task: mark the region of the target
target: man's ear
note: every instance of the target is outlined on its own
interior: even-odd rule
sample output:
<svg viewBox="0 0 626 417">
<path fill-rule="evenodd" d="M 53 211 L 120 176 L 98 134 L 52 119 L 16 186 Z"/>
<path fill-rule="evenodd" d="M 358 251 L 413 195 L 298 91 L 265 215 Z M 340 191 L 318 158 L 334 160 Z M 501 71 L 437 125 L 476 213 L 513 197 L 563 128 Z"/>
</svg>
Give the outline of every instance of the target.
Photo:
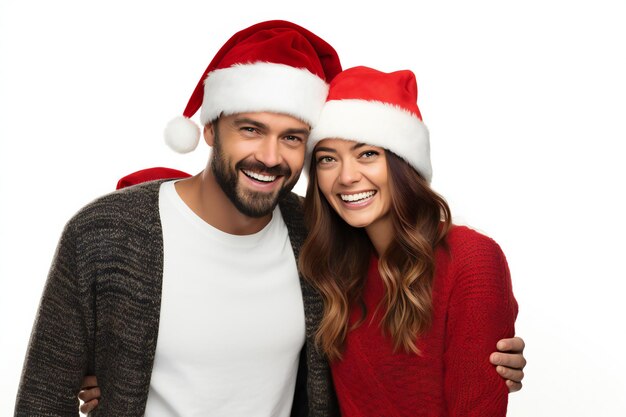
<svg viewBox="0 0 626 417">
<path fill-rule="evenodd" d="M 212 123 L 207 123 L 204 127 L 203 131 L 203 135 L 206 143 L 210 146 L 213 147 L 215 135 L 214 128 L 214 124 Z"/>
</svg>

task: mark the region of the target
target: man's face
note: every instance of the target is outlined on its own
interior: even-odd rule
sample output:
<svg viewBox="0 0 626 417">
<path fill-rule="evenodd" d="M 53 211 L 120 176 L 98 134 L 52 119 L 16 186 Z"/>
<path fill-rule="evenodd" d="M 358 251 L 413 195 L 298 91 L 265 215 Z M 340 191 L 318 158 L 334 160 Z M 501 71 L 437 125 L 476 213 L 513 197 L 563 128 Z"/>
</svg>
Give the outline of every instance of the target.
<svg viewBox="0 0 626 417">
<path fill-rule="evenodd" d="M 205 138 L 213 148 L 210 167 L 216 180 L 226 195 L 240 212 L 251 217 L 262 217 L 271 213 L 275 207 L 281 195 L 288 193 L 295 185 L 302 169 L 310 127 L 303 122 L 288 115 L 264 112 L 262 113 L 243 113 L 220 117 L 216 123 L 205 128 Z"/>
</svg>

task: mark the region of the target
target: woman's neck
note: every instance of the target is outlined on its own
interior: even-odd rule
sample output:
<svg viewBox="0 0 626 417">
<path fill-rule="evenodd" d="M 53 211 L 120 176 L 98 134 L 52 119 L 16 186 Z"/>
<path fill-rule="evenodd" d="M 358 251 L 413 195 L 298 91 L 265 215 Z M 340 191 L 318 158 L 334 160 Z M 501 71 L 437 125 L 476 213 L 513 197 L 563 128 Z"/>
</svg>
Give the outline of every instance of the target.
<svg viewBox="0 0 626 417">
<path fill-rule="evenodd" d="M 378 257 L 381 257 L 389 247 L 393 240 L 394 230 L 391 217 L 388 216 L 375 222 L 364 228 L 377 253 Z"/>
</svg>

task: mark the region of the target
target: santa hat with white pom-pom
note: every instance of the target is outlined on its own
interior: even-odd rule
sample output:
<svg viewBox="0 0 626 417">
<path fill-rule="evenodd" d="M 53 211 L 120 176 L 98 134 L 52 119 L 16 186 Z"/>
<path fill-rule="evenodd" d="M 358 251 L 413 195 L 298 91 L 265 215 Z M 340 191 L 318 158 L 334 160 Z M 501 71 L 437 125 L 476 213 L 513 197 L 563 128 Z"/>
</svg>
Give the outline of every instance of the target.
<svg viewBox="0 0 626 417">
<path fill-rule="evenodd" d="M 193 152 L 199 141 L 200 129 L 190 118 L 201 108 L 201 122 L 203 126 L 220 116 L 246 112 L 275 112 L 289 115 L 299 119 L 312 126 L 316 123 L 327 96 L 329 83 L 341 70 L 340 59 L 332 46 L 308 30 L 287 21 L 274 20 L 259 23 L 238 32 L 223 45 L 202 75 L 182 115 L 170 121 L 165 130 L 165 138 L 167 145 L 178 153 Z"/>
</svg>

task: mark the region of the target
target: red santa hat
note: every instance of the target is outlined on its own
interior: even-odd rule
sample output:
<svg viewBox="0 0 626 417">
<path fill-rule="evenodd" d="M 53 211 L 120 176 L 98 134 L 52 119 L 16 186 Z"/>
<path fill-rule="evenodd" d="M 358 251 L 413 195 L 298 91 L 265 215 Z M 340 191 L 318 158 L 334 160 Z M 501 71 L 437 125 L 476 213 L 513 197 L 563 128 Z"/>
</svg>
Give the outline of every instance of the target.
<svg viewBox="0 0 626 417">
<path fill-rule="evenodd" d="M 127 175 L 118 180 L 116 188 L 117 190 L 121 189 L 145 182 L 161 179 L 174 179 L 191 177 L 191 175 L 183 171 L 171 168 L 163 167 L 154 167 L 140 170 Z"/>
<path fill-rule="evenodd" d="M 360 66 L 345 70 L 332 80 L 327 100 L 317 124 L 313 128 L 308 141 L 308 148 L 311 152 L 318 141 L 327 138 L 353 140 L 387 149 L 398 155 L 410 164 L 430 183 L 432 176 L 430 157 L 429 132 L 422 119 L 417 103 L 417 86 L 415 75 L 409 70 L 386 73 L 367 67 Z"/>
<path fill-rule="evenodd" d="M 200 129 L 190 118 L 201 108 L 201 121 L 204 126 L 219 116 L 245 112 L 257 112 L 264 111 L 282 113 L 298 118 L 312 126 L 317 120 L 328 93 L 328 82 L 341 71 L 340 59 L 333 47 L 315 34 L 291 22 L 275 20 L 259 23 L 238 32 L 223 45 L 204 72 L 191 96 L 182 116 L 173 119 L 165 129 L 166 143 L 177 152 L 186 153 L 195 150 L 200 136 Z"/>
</svg>

